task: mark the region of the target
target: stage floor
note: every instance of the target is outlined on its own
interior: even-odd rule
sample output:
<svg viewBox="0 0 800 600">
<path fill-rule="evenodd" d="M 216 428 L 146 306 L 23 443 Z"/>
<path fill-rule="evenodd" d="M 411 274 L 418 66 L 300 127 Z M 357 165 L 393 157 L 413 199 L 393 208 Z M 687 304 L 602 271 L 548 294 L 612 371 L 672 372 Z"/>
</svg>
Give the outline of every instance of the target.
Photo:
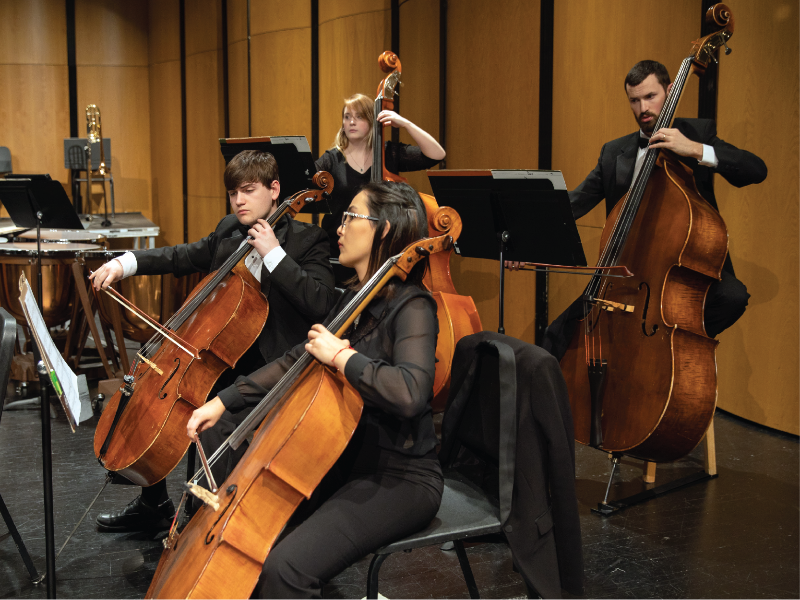
<svg viewBox="0 0 800 600">
<path fill-rule="evenodd" d="M 604 519 L 589 512 L 604 495 L 610 464 L 605 454 L 578 445 L 576 486 L 581 514 L 587 598 L 795 598 L 799 597 L 798 502 L 798 439 L 718 411 L 716 422 L 718 479 L 698 483 Z M 130 486 L 109 485 L 57 561 L 57 591 L 60 598 L 139 598 L 145 595 L 163 546 L 149 534 L 102 534 L 94 526 L 96 514 L 123 507 L 139 492 Z M 38 410 L 6 411 L 0 420 L 0 492 L 40 572 L 45 572 L 40 420 Z M 102 485 L 105 477 L 91 450 L 96 419 L 85 421 L 74 436 L 60 414 L 52 423 L 56 549 L 60 547 Z M 391 556 L 381 568 L 380 592 L 388 598 L 452 598 L 469 597 L 454 553 L 430 548 Z M 525 586 L 512 568 L 510 552 L 504 544 L 488 543 L 470 546 L 467 551 L 481 595 L 485 598 L 525 597 Z M 45 598 L 47 588 L 31 584 L 21 559 L 4 525 L 0 522 L 0 598 Z M 323 591 L 328 598 L 362 598 L 365 594 L 369 556 L 336 577 Z M 640 463 L 625 459 L 611 498 L 626 496 L 643 490 Z M 659 467 L 657 485 L 702 468 L 702 450 L 698 449 L 683 461 Z M 168 478 L 173 500 L 179 499 L 180 476 Z M 175 471 L 184 476 L 184 464 Z"/>
</svg>

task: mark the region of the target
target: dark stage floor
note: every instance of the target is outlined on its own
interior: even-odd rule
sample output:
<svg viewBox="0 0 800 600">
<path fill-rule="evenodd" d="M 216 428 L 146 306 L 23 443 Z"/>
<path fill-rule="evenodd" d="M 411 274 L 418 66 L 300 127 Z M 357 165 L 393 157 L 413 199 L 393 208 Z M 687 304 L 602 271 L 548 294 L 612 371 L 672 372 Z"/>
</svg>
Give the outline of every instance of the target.
<svg viewBox="0 0 800 600">
<path fill-rule="evenodd" d="M 688 487 L 605 519 L 589 512 L 603 496 L 610 464 L 604 453 L 582 447 L 577 448 L 577 489 L 581 512 L 586 568 L 586 595 L 593 598 L 797 598 L 800 593 L 798 582 L 798 440 L 719 412 L 716 421 L 718 478 Z M 161 545 L 151 534 L 102 534 L 95 531 L 94 518 L 98 513 L 123 506 L 137 494 L 135 487 L 109 485 L 57 562 L 58 595 L 63 598 L 143 598 L 160 555 Z M 5 412 L 0 423 L 0 491 L 39 569 L 45 570 L 39 410 Z M 84 422 L 72 435 L 62 414 L 52 425 L 56 545 L 58 549 L 102 485 L 105 475 L 93 456 L 92 445 L 95 419 Z M 469 597 L 454 553 L 431 548 L 389 557 L 381 571 L 381 593 L 390 598 L 446 598 Z M 467 549 L 481 595 L 486 598 L 524 597 L 526 591 L 518 575 L 512 571 L 510 552 L 503 544 L 479 544 Z M 33 586 L 5 526 L 0 523 L 0 597 L 45 598 L 45 585 Z M 339 575 L 324 591 L 329 598 L 364 597 L 368 557 Z M 612 498 L 642 491 L 641 468 L 633 461 L 624 461 Z M 659 468 L 658 484 L 702 468 L 702 450 L 677 463 Z M 178 499 L 179 477 L 170 477 L 172 498 Z"/>
</svg>

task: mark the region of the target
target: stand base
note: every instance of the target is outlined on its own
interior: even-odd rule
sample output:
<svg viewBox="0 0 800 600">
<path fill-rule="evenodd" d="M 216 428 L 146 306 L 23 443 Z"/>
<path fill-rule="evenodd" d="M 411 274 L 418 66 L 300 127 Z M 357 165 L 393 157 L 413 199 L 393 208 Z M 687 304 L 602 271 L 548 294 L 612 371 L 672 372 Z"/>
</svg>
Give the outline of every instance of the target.
<svg viewBox="0 0 800 600">
<path fill-rule="evenodd" d="M 716 478 L 716 474 L 710 474 L 704 471 L 700 471 L 695 473 L 675 480 L 670 482 L 622 499 L 605 502 L 598 502 L 598 507 L 591 509 L 591 512 L 605 517 L 612 515 L 624 509 L 698 482 L 704 481 Z"/>
</svg>

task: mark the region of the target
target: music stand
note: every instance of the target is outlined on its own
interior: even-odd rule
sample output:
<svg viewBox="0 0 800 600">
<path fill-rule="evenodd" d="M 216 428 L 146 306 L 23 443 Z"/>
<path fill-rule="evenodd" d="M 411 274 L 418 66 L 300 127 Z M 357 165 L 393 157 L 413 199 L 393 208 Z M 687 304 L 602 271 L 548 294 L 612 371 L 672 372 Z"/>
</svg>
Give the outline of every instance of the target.
<svg viewBox="0 0 800 600">
<path fill-rule="evenodd" d="M 26 227 L 37 227 L 37 302 L 42 312 L 41 228 L 84 229 L 80 219 L 74 210 L 61 184 L 51 179 L 49 175 L 17 175 L 10 179 L 0 180 L 0 200 L 7 210 L 16 225 Z M 45 525 L 46 549 L 46 580 L 48 597 L 54 598 L 56 593 L 52 473 L 52 460 L 49 393 L 50 377 L 42 360 L 37 345 L 33 344 L 34 359 L 40 379 Z"/>
<path fill-rule="evenodd" d="M 272 136 L 268 137 L 234 138 L 223 138 L 219 139 L 221 151 L 227 165 L 233 157 L 245 150 L 256 150 L 268 152 L 274 156 L 279 168 L 279 176 L 281 187 L 281 197 L 286 198 L 300 191 L 317 187 L 312 180 L 316 170 L 310 147 L 305 136 Z M 302 212 L 312 214 L 329 214 L 330 210 L 327 201 L 308 203 Z"/>
<path fill-rule="evenodd" d="M 504 333 L 504 261 L 518 261 L 570 266 L 586 266 L 586 260 L 561 171 L 501 170 L 434 170 L 427 173 L 438 204 L 454 208 L 462 218 L 463 228 L 457 243 L 460 256 L 500 261 L 499 320 L 498 333 Z"/>
</svg>

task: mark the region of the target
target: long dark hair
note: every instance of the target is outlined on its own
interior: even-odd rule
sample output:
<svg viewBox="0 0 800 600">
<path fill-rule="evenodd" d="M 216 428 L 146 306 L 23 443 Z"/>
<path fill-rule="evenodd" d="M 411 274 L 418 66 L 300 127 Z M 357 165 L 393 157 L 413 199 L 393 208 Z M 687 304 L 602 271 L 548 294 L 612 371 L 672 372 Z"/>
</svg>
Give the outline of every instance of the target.
<svg viewBox="0 0 800 600">
<path fill-rule="evenodd" d="M 394 182 L 367 183 L 359 190 L 366 193 L 369 215 L 378 219 L 374 229 L 374 236 L 365 281 L 369 279 L 390 257 L 399 253 L 414 241 L 428 236 L 427 214 L 423 203 L 418 193 L 409 184 Z M 427 259 L 418 263 L 407 277 L 407 281 L 421 287 L 427 264 Z M 346 283 L 351 287 L 358 287 L 358 279 L 354 278 Z M 387 220 L 390 226 L 386 236 L 383 236 Z"/>
</svg>

